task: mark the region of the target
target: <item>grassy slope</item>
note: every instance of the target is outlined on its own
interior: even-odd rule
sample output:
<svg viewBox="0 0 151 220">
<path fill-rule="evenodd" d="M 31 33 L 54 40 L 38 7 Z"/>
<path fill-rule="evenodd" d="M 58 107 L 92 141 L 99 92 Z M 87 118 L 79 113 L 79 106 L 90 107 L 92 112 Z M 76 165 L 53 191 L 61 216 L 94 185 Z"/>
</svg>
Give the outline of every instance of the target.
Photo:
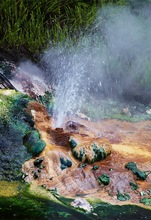
<svg viewBox="0 0 151 220">
<path fill-rule="evenodd" d="M 18 0 L 14 1 L 10 0 L 1 0 L 0 5 L 0 12 L 1 16 L 0 25 L 0 31 L 1 35 L 0 48 L 4 49 L 10 52 L 15 51 L 21 54 L 22 52 L 30 55 L 38 53 L 45 49 L 50 42 L 53 44 L 64 40 L 68 37 L 73 39 L 75 42 L 80 33 L 87 30 L 95 19 L 98 7 L 102 7 L 107 4 L 114 3 L 122 6 L 125 2 L 125 0 L 101 0 L 97 1 L 93 0 L 91 1 L 73 0 L 75 1 L 69 0 L 62 1 L 58 0 L 51 1 L 45 0 L 36 1 L 24 0 Z"/>
<path fill-rule="evenodd" d="M 0 181 L 0 213 L 1 219 L 58 219 L 63 220 L 61 219 L 73 220 L 80 219 L 85 220 L 100 219 L 109 220 L 113 219 L 126 220 L 130 218 L 134 220 L 139 220 L 144 219 L 149 220 L 151 211 L 150 210 L 146 210 L 136 206 L 128 205 L 121 206 L 117 205 L 114 206 L 103 202 L 99 200 L 91 200 L 89 201 L 94 208 L 93 213 L 85 213 L 79 210 L 74 209 L 69 205 L 72 199 L 60 197 L 61 196 L 54 195 L 50 192 L 47 191 L 43 188 L 32 185 L 30 186 L 27 184 L 19 182 L 14 182 Z"/>
</svg>

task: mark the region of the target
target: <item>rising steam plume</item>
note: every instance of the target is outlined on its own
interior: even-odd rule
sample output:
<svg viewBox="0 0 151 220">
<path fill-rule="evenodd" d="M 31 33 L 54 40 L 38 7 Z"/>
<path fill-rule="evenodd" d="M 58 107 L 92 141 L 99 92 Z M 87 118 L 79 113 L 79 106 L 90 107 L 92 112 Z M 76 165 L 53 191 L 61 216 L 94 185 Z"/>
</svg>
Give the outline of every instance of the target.
<svg viewBox="0 0 151 220">
<path fill-rule="evenodd" d="M 130 99 L 134 98 L 143 99 L 143 96 L 149 98 L 151 97 L 151 39 L 151 14 L 149 13 L 149 7 L 143 4 L 143 8 L 135 8 L 138 10 L 132 10 L 128 7 L 107 7 L 100 11 L 92 28 L 88 35 L 79 39 L 77 43 L 73 46 L 63 45 L 58 45 L 52 49 L 48 49 L 43 56 L 43 60 L 46 64 L 47 76 L 51 82 L 53 81 L 55 88 L 55 102 L 54 117 L 58 119 L 54 126 L 61 127 L 63 122 L 64 117 L 68 114 L 72 114 L 82 110 L 80 109 L 89 102 L 89 105 L 93 105 L 93 99 L 97 99 L 98 101 L 105 97 L 114 98 L 126 98 Z"/>
</svg>

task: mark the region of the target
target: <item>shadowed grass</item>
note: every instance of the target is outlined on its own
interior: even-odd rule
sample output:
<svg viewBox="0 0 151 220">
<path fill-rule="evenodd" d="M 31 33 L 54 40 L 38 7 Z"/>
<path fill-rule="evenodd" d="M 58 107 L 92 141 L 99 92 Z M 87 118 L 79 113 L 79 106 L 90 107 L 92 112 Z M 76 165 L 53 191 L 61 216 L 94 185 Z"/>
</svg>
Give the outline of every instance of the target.
<svg viewBox="0 0 151 220">
<path fill-rule="evenodd" d="M 4 48 L 7 50 L 12 50 L 14 49 L 19 50 L 23 48 L 28 51 L 34 53 L 38 53 L 47 47 L 47 46 L 51 40 L 52 45 L 66 39 L 67 37 L 75 40 L 79 37 L 80 33 L 86 31 L 90 27 L 96 16 L 98 8 L 103 7 L 107 4 L 115 3 L 119 5 L 125 4 L 125 0 L 102 0 L 98 1 L 92 0 L 93 1 L 67 0 L 62 1 L 58 0 L 51 1 L 45 0 L 37 0 L 33 1 L 29 0 L 18 0 L 14 1 L 10 0 L 1 0 L 0 5 L 0 12 L 1 16 L 0 23 L 0 31 L 1 35 L 0 48 Z"/>
</svg>

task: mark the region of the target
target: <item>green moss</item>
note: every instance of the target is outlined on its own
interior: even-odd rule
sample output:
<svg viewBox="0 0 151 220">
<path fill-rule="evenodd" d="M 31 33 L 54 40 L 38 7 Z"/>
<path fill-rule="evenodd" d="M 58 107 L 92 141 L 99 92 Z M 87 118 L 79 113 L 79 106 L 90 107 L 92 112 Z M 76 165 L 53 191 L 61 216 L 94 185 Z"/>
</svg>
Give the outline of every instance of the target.
<svg viewBox="0 0 151 220">
<path fill-rule="evenodd" d="M 68 142 L 70 143 L 70 146 L 73 150 L 77 145 L 77 144 L 75 140 L 72 139 Z"/>
<path fill-rule="evenodd" d="M 104 159 L 108 156 L 107 155 L 103 147 L 99 146 L 95 145 L 97 144 L 92 144 L 91 146 L 94 152 L 94 157 L 91 162 L 92 163 L 96 162 L 94 161 L 99 161 Z"/>
<path fill-rule="evenodd" d="M 82 161 L 84 156 L 85 156 L 85 149 L 83 148 L 81 149 L 80 150 L 80 155 L 79 153 L 78 158 L 81 162 Z"/>
<path fill-rule="evenodd" d="M 72 162 L 67 158 L 60 158 L 61 168 L 62 170 L 72 166 Z"/>
<path fill-rule="evenodd" d="M 113 205 L 100 201 L 102 200 L 92 198 L 87 201 L 94 207 L 93 213 L 85 214 L 74 209 L 69 205 L 74 199 L 63 197 L 57 194 L 54 194 L 41 187 L 38 187 L 33 185 L 29 186 L 28 184 L 17 182 L 12 182 L 0 181 L 0 213 L 1 219 L 56 219 L 65 220 L 63 219 L 71 220 L 75 220 L 80 219 L 84 220 L 111 219 L 118 219 L 122 220 L 129 219 L 135 219 L 139 220 L 143 219 L 150 220 L 151 210 L 144 209 L 137 206 L 131 205 Z M 4 192 L 7 191 L 7 193 Z"/>
<path fill-rule="evenodd" d="M 93 213 L 96 213 L 96 219 L 94 215 L 88 215 L 91 216 L 93 220 L 94 219 L 110 220 L 113 219 L 125 220 L 130 219 L 140 220 L 145 219 L 150 220 L 151 212 L 151 210 L 144 209 L 138 206 L 132 205 L 112 205 L 108 203 L 102 202 L 101 200 L 92 198 L 89 198 L 88 201 L 93 207 L 94 208 Z"/>
<path fill-rule="evenodd" d="M 127 169 L 132 171 L 138 178 L 138 179 L 143 180 L 145 180 L 146 179 L 148 175 L 147 176 L 146 172 L 141 171 L 137 168 L 136 163 L 133 162 L 129 162 L 129 163 L 125 165 L 125 169 L 126 167 Z"/>
<path fill-rule="evenodd" d="M 130 182 L 131 189 L 133 190 L 137 190 L 138 188 L 138 184 L 136 183 Z"/>
<path fill-rule="evenodd" d="M 10 191 L 10 194 L 2 193 L 6 196 L 2 196 L 1 191 L 0 194 L 0 215 L 2 219 L 15 219 L 13 218 L 20 219 L 61 219 L 59 220 L 65 219 L 72 220 L 81 219 L 88 220 L 89 218 L 85 215 L 69 207 L 69 201 L 73 201 L 72 200 L 67 198 L 61 197 L 57 197 L 43 188 L 32 185 L 30 187 L 28 184 L 16 182 L 14 183 L 4 181 L 1 183 L 0 181 L 0 189 L 3 190 L 1 189 L 8 191 L 8 187 Z M 2 184 L 2 189 L 1 187 Z"/>
<path fill-rule="evenodd" d="M 125 201 L 130 200 L 130 196 L 126 193 L 122 194 L 123 193 L 118 192 L 117 197 L 117 199 L 121 201 Z"/>
<path fill-rule="evenodd" d="M 103 183 L 104 185 L 108 185 L 110 182 L 110 177 L 108 175 L 104 174 L 102 174 L 102 175 L 98 177 L 99 182 Z"/>
<path fill-rule="evenodd" d="M 99 169 L 99 166 L 98 165 L 94 165 L 93 168 L 93 170 L 95 170 Z"/>
<path fill-rule="evenodd" d="M 0 136 L 0 147 L 1 145 L 0 152 L 1 157 L 0 164 L 0 179 L 11 180 L 16 180 L 21 179 L 22 174 L 21 171 L 22 164 L 27 160 L 31 158 L 31 157 L 30 153 L 28 153 L 26 148 L 23 144 L 23 138 L 26 133 L 31 130 L 33 130 L 34 122 L 31 115 L 26 112 L 26 109 L 28 104 L 31 99 L 28 96 L 16 91 L 12 90 L 0 90 L 0 131 L 1 129 Z"/>
<path fill-rule="evenodd" d="M 139 201 L 142 203 L 147 206 L 151 206 L 151 198 L 143 198 Z"/>
<path fill-rule="evenodd" d="M 81 163 L 79 167 L 82 168 L 86 167 L 86 165 L 87 164 L 83 163 L 82 164 Z"/>
<path fill-rule="evenodd" d="M 28 152 L 32 154 L 34 156 L 36 156 L 45 148 L 46 144 L 43 140 L 40 139 L 40 135 L 38 131 L 34 130 L 36 131 L 32 130 L 34 131 L 30 131 L 24 136 L 23 141 L 23 143 L 26 147 Z"/>
<path fill-rule="evenodd" d="M 53 111 L 54 103 L 54 99 L 53 94 L 48 91 L 47 90 L 43 96 L 38 96 L 38 100 L 39 100 L 41 104 L 45 106 L 50 115 L 52 115 Z"/>
</svg>

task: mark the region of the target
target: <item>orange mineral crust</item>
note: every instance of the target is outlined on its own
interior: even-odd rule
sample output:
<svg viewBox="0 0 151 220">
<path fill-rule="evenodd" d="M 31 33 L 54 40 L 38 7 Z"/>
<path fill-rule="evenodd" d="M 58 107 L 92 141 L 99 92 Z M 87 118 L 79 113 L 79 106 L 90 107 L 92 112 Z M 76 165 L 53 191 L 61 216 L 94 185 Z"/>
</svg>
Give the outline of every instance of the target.
<svg viewBox="0 0 151 220">
<path fill-rule="evenodd" d="M 28 108 L 35 120 L 35 127 L 39 130 L 42 140 L 46 141 L 46 146 L 42 153 L 37 157 L 25 162 L 21 168 L 26 175 L 25 181 L 39 185 L 43 185 L 47 189 L 56 189 L 59 194 L 69 197 L 74 197 L 81 193 L 86 197 L 98 198 L 113 204 L 135 204 L 140 205 L 140 199 L 144 198 L 144 196 L 150 198 L 149 190 L 151 190 L 151 175 L 149 172 L 145 180 L 141 179 L 130 170 L 124 167 L 127 163 L 132 162 L 136 163 L 138 169 L 143 172 L 147 171 L 151 171 L 151 121 L 144 121 L 135 123 L 116 120 L 103 120 L 95 122 L 89 120 L 85 120 L 77 116 L 72 118 L 72 121 L 66 117 L 62 128 L 52 128 L 52 119 L 48 115 L 45 108 L 36 102 L 30 102 Z M 129 200 L 122 202 L 117 199 L 118 193 L 127 194 L 131 197 Z M 100 178 L 103 174 L 107 175 L 110 180 L 108 184 L 101 183 Z M 132 183 L 138 186 L 134 190 Z M 101 155 L 98 158 L 97 154 Z"/>
</svg>

